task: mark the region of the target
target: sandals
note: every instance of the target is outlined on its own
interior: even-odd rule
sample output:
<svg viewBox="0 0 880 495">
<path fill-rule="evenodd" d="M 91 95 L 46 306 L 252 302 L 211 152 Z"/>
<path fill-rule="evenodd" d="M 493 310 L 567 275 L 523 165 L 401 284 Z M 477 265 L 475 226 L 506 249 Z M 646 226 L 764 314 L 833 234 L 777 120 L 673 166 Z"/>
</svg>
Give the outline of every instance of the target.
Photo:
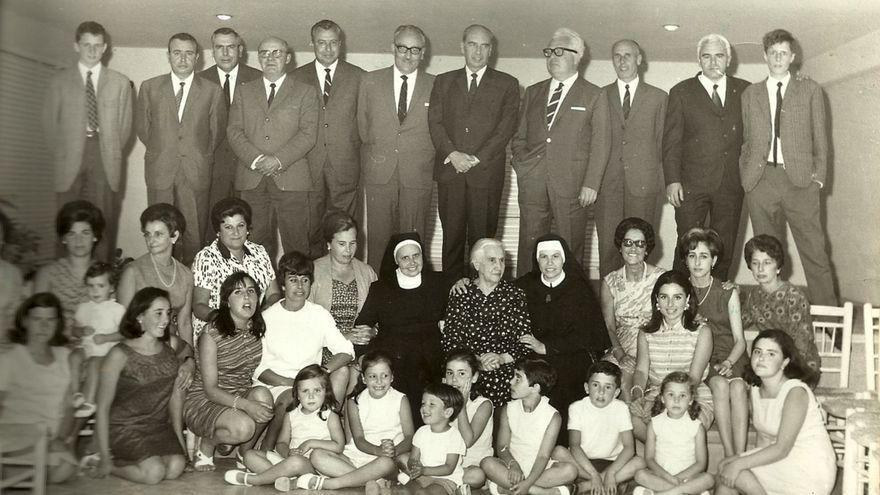
<svg viewBox="0 0 880 495">
<path fill-rule="evenodd" d="M 229 470 L 224 473 L 224 480 L 228 483 L 232 485 L 243 486 L 253 486 L 247 482 L 247 476 L 254 474 L 246 471 L 238 470 Z M 242 480 L 239 482 L 238 478 L 239 473 L 242 475 Z"/>
<path fill-rule="evenodd" d="M 321 490 L 327 477 L 311 473 L 307 473 L 300 476 L 296 479 L 296 488 L 307 490 Z"/>
<path fill-rule="evenodd" d="M 274 485 L 275 489 L 279 491 L 286 492 L 290 491 L 292 488 L 296 488 L 297 477 L 280 477 L 275 480 Z"/>
<path fill-rule="evenodd" d="M 213 459 L 213 455 L 209 456 L 203 453 L 200 449 L 200 442 L 197 443 L 194 454 L 193 469 L 197 472 L 210 472 L 216 469 Z"/>
</svg>

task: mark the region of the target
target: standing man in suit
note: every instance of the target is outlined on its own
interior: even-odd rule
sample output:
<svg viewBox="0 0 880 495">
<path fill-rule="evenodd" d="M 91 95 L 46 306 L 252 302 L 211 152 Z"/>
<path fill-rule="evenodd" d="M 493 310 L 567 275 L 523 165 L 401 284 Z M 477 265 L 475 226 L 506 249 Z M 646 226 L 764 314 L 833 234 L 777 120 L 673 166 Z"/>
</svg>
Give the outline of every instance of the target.
<svg viewBox="0 0 880 495">
<path fill-rule="evenodd" d="M 600 96 L 600 89 L 580 77 L 578 67 L 585 52 L 585 43 L 578 33 L 566 28 L 558 28 L 543 52 L 551 78 L 527 87 L 521 108 L 519 127 L 511 143 L 513 154 L 512 164 L 517 176 L 520 223 L 517 275 L 528 273 L 533 265 L 533 248 L 538 237 L 550 232 L 551 222 L 555 221 L 556 231 L 570 246 L 578 262 L 582 263 L 587 220 L 587 206 L 595 200 L 601 176 L 590 175 L 589 165 L 595 161 L 606 161 L 608 154 L 608 104 Z"/>
<path fill-rule="evenodd" d="M 431 96 L 428 117 L 432 140 L 437 151 L 434 166 L 434 179 L 438 185 L 438 208 L 443 230 L 442 269 L 451 279 L 456 280 L 468 274 L 465 255 L 477 239 L 496 236 L 506 160 L 506 146 L 516 129 L 519 103 L 519 85 L 516 78 L 488 67 L 494 49 L 495 39 L 491 31 L 483 25 L 472 25 L 465 29 L 461 44 L 461 51 L 465 58 L 465 67 L 439 75 L 435 80 Z"/>
<path fill-rule="evenodd" d="M 731 58 L 730 42 L 719 34 L 708 34 L 698 42 L 698 62 L 702 70 L 696 76 L 678 83 L 670 90 L 666 113 L 663 143 L 663 162 L 667 199 L 674 206 L 678 239 L 694 227 L 712 228 L 718 233 L 723 243 L 724 249 L 713 270 L 716 277 L 727 281 L 733 257 L 733 248 L 736 240 L 743 198 L 743 192 L 739 175 L 739 157 L 743 139 L 741 97 L 749 82 L 725 74 Z M 682 260 L 676 255 L 673 267 L 681 271 L 687 270 Z"/>
<path fill-rule="evenodd" d="M 614 244 L 614 233 L 619 222 L 628 217 L 639 217 L 654 225 L 658 222 L 657 205 L 662 186 L 662 148 L 667 96 L 665 92 L 640 80 L 639 69 L 643 61 L 641 49 L 637 42 L 625 39 L 615 43 L 612 48 L 612 60 L 617 77 L 616 81 L 602 89 L 610 109 L 611 151 L 607 162 L 595 164 L 600 168 L 594 171 L 602 179 L 597 201 L 596 220 L 599 248 L 600 273 L 602 278 L 621 265 L 620 256 Z"/>
<path fill-rule="evenodd" d="M 74 48 L 79 57 L 77 65 L 59 72 L 51 79 L 43 111 L 43 122 L 47 141 L 54 158 L 54 188 L 59 206 L 76 199 L 86 199 L 101 209 L 107 222 L 103 243 L 98 255 L 106 261 L 113 261 L 119 210 L 117 195 L 120 191 L 122 171 L 122 152 L 131 134 L 132 120 L 132 94 L 131 83 L 127 77 L 100 64 L 110 39 L 103 26 L 93 21 L 80 23 L 76 31 Z"/>
<path fill-rule="evenodd" d="M 742 96 L 744 139 L 739 165 L 754 234 L 770 234 L 782 240 L 786 237 L 785 223 L 789 224 L 803 265 L 811 304 L 838 305 L 821 221 L 820 192 L 826 181 L 828 146 L 825 100 L 822 88 L 814 81 L 793 79 L 789 70 L 795 59 L 795 39 L 788 31 L 777 29 L 763 35 L 764 58 L 769 68 L 769 77 L 748 87 Z"/>
<path fill-rule="evenodd" d="M 227 110 L 234 100 L 238 89 L 243 83 L 260 78 L 260 71 L 241 63 L 245 48 L 242 40 L 236 31 L 227 27 L 221 27 L 214 31 L 211 39 L 214 65 L 198 73 L 200 77 L 219 85 L 223 94 Z M 223 140 L 215 152 L 209 199 L 209 205 L 212 206 L 220 200 L 235 195 L 234 179 L 238 164 L 234 153 L 225 137 L 225 126 L 223 131 Z M 211 223 L 206 221 L 204 239 L 210 238 L 213 234 Z"/>
<path fill-rule="evenodd" d="M 194 75 L 194 68 L 199 56 L 199 48 L 196 40 L 188 33 L 177 33 L 170 38 L 168 45 L 168 59 L 172 73 L 160 75 L 143 82 L 139 92 L 137 112 L 137 134 L 146 147 L 144 162 L 148 204 L 170 203 L 179 209 L 188 222 L 176 254 L 182 263 L 189 265 L 202 245 L 202 237 L 210 213 L 209 197 L 214 153 L 223 138 L 223 129 L 226 124 L 227 112 L 220 87 Z"/>
<path fill-rule="evenodd" d="M 378 272 L 387 242 L 394 233 L 416 231 L 425 239 L 428 212 L 431 201 L 434 148 L 428 126 L 428 109 L 434 76 L 419 69 L 424 56 L 427 40 L 422 30 L 414 25 L 403 25 L 396 28 L 391 48 L 394 58 L 393 66 L 364 74 L 359 90 L 358 103 L 358 125 L 362 143 L 363 180 L 366 199 L 366 219 L 368 262 Z"/>
<path fill-rule="evenodd" d="M 317 230 L 312 224 L 317 215 L 313 210 L 321 206 L 311 200 L 317 183 L 310 171 L 306 156 L 316 142 L 318 112 L 316 91 L 313 87 L 287 78 L 286 68 L 292 57 L 287 42 L 277 37 L 270 37 L 261 42 L 257 54 L 263 71 L 262 78 L 243 85 L 231 107 L 227 138 L 239 161 L 235 184 L 241 198 L 250 204 L 254 212 L 250 235 L 251 241 L 264 245 L 274 263 L 278 254 L 276 236 L 279 231 L 284 252 L 298 251 L 307 253 L 311 244 L 310 235 Z"/>
<path fill-rule="evenodd" d="M 344 41 L 342 28 L 331 20 L 321 20 L 311 27 L 311 38 L 315 56 L 314 62 L 303 65 L 290 73 L 293 79 L 316 88 L 318 119 L 318 131 L 316 145 L 308 155 L 309 166 L 314 179 L 319 182 L 314 200 L 323 206 L 316 209 L 318 217 L 312 220 L 316 229 L 320 229 L 323 213 L 330 210 L 342 210 L 355 217 L 358 203 L 358 185 L 360 173 L 360 140 L 357 123 L 357 95 L 363 69 L 339 59 Z M 314 242 L 311 249 L 311 256 L 318 257 L 325 254 L 326 248 L 321 233 L 316 231 L 311 235 Z"/>
</svg>

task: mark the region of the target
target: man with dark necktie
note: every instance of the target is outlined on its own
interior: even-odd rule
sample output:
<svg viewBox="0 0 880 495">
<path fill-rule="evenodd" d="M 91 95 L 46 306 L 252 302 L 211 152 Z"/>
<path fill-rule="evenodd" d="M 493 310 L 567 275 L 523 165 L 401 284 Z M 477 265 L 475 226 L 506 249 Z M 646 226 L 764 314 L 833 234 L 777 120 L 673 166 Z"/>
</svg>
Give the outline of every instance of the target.
<svg viewBox="0 0 880 495">
<path fill-rule="evenodd" d="M 674 208 L 679 239 L 694 226 L 717 230 L 725 248 L 713 270 L 716 277 L 727 281 L 733 257 L 733 248 L 736 240 L 742 206 L 743 194 L 739 173 L 739 157 L 743 139 L 741 101 L 742 93 L 750 83 L 726 74 L 731 55 L 730 45 L 727 39 L 717 34 L 708 34 L 698 42 L 698 62 L 701 68 L 700 73 L 675 85 L 670 91 L 667 105 L 663 143 L 663 161 L 667 198 Z M 685 270 L 684 262 L 676 255 L 673 267 L 681 271 Z"/>
<path fill-rule="evenodd" d="M 246 82 L 260 78 L 261 72 L 243 63 L 245 48 L 243 41 L 236 31 L 228 27 L 221 27 L 214 31 L 211 40 L 214 65 L 197 74 L 201 77 L 220 85 L 228 108 L 235 99 L 238 88 Z M 209 204 L 212 206 L 220 200 L 234 195 L 234 178 L 238 164 L 234 153 L 228 143 L 223 128 L 224 139 L 216 150 L 211 183 Z M 210 222 L 206 222 L 205 239 L 210 238 L 214 234 Z"/>
<path fill-rule="evenodd" d="M 519 85 L 516 78 L 487 66 L 494 52 L 495 38 L 489 29 L 480 25 L 472 25 L 465 29 L 461 44 L 461 51 L 465 58 L 465 67 L 441 74 L 435 80 L 431 97 L 428 117 L 432 140 L 437 151 L 434 166 L 434 177 L 438 187 L 438 207 L 443 232 L 442 269 L 454 281 L 467 274 L 466 254 L 477 239 L 496 236 L 506 160 L 506 145 L 516 130 L 519 101 Z"/>
<path fill-rule="evenodd" d="M 174 253 L 181 262 L 188 265 L 202 245 L 202 238 L 210 211 L 209 199 L 214 153 L 223 138 L 223 130 L 226 124 L 227 110 L 220 87 L 194 75 L 194 68 L 200 53 L 196 40 L 189 33 L 178 33 L 171 37 L 168 44 L 168 59 L 172 73 L 158 76 L 143 82 L 139 93 L 136 120 L 138 136 L 145 146 L 144 168 L 148 204 L 168 203 L 177 207 L 186 219 L 187 227 Z"/>
<path fill-rule="evenodd" d="M 803 266 L 811 304 L 838 305 L 826 246 L 824 230 L 821 221 L 820 192 L 826 181 L 828 154 L 828 144 L 825 102 L 822 88 L 815 81 L 793 79 L 789 69 L 795 58 L 795 39 L 788 31 L 777 29 L 763 35 L 764 58 L 769 68 L 769 77 L 748 87 L 742 96 L 744 139 L 739 165 L 754 234 L 770 234 L 781 240 L 786 238 L 786 222 L 790 228 Z"/>
<path fill-rule="evenodd" d="M 311 174 L 306 156 L 316 143 L 318 113 L 316 89 L 286 76 L 286 68 L 292 57 L 287 41 L 272 36 L 261 42 L 257 53 L 263 72 L 262 78 L 243 84 L 231 107 L 227 138 L 239 161 L 235 184 L 241 198 L 250 204 L 254 212 L 249 240 L 264 245 L 273 261 L 277 258 L 278 250 L 276 239 L 279 231 L 284 252 L 297 251 L 307 253 L 311 244 L 310 235 L 317 230 L 311 223 L 315 217 L 313 209 L 319 207 L 312 199 L 316 184 L 321 184 Z"/>
<path fill-rule="evenodd" d="M 57 207 L 77 199 L 88 200 L 101 209 L 107 222 L 101 245 L 97 249 L 98 257 L 112 262 L 115 243 L 119 208 L 117 195 L 121 186 L 123 150 L 130 136 L 132 125 L 132 85 L 127 77 L 101 64 L 109 39 L 103 25 L 87 20 L 76 29 L 74 49 L 78 55 L 78 64 L 58 73 L 51 79 L 43 110 L 43 123 L 47 141 L 54 158 L 54 189 L 57 195 Z"/>
<path fill-rule="evenodd" d="M 290 72 L 291 78 L 316 88 L 318 111 L 318 131 L 316 145 L 307 156 L 313 179 L 320 181 L 315 194 L 322 207 L 314 209 L 319 215 L 313 222 L 318 229 L 325 211 L 341 209 L 354 217 L 359 208 L 360 148 L 361 143 L 357 123 L 357 103 L 358 89 L 364 70 L 340 59 L 344 46 L 344 34 L 340 26 L 331 20 L 321 20 L 311 27 L 311 39 L 316 60 Z M 312 257 L 319 257 L 326 253 L 326 246 L 320 233 L 315 233 L 312 238 L 316 241 L 311 250 Z"/>
<path fill-rule="evenodd" d="M 362 177 L 366 199 L 367 260 L 375 270 L 379 270 L 386 245 L 392 234 L 403 232 L 419 232 L 424 239 L 431 200 L 434 151 L 428 124 L 428 108 L 434 77 L 419 68 L 424 57 L 427 39 L 422 30 L 414 25 L 403 25 L 396 28 L 391 48 L 394 58 L 394 66 L 364 74 L 359 88 L 358 105 L 358 126 L 362 142 Z M 390 102 L 396 102 L 396 109 Z"/>
</svg>

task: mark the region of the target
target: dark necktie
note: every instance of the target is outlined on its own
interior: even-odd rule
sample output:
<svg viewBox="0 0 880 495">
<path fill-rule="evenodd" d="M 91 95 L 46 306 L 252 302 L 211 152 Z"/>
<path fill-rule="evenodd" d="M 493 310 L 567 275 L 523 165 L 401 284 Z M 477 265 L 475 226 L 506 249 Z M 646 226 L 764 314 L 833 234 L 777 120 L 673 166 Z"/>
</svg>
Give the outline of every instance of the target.
<svg viewBox="0 0 880 495">
<path fill-rule="evenodd" d="M 468 96 L 469 102 L 473 97 L 477 89 L 477 74 L 475 73 L 471 73 L 471 78 L 468 90 Z"/>
<path fill-rule="evenodd" d="M 273 101 L 275 96 L 276 91 L 275 93 L 276 84 L 274 83 L 270 83 L 270 92 L 268 96 L 267 105 L 270 108 Z"/>
<path fill-rule="evenodd" d="M 623 113 L 624 115 L 624 119 L 628 119 L 631 107 L 631 99 L 630 88 L 627 83 L 625 86 L 625 92 L 622 104 Z"/>
<path fill-rule="evenodd" d="M 546 118 L 547 125 L 548 129 L 550 128 L 552 123 L 553 123 L 554 117 L 558 109 L 561 97 L 561 94 L 564 86 L 562 82 L 560 82 L 551 97 L 547 107 Z"/>
<path fill-rule="evenodd" d="M 87 71 L 86 84 L 86 95 L 88 119 L 88 125 L 87 132 L 93 132 L 98 130 L 98 116 L 96 94 L 95 88 L 92 79 L 92 71 Z"/>
<path fill-rule="evenodd" d="M 402 83 L 400 89 L 399 99 L 398 104 L 398 115 L 399 123 L 402 124 L 406 117 L 407 111 L 407 98 L 408 86 L 407 81 L 408 77 L 405 75 L 401 75 Z"/>
<path fill-rule="evenodd" d="M 176 106 L 179 116 L 180 112 L 181 106 L 183 102 L 184 89 L 186 82 L 179 82 L 179 89 L 175 96 L 176 100 Z"/>
<path fill-rule="evenodd" d="M 331 75 L 331 69 L 325 67 L 325 74 L 323 90 L 323 101 L 325 105 L 328 101 L 330 96 L 330 92 L 332 84 Z"/>
<path fill-rule="evenodd" d="M 776 105 L 774 115 L 774 128 L 773 151 L 773 161 L 774 165 L 778 165 L 778 146 L 780 138 L 781 109 L 783 100 L 782 91 L 783 82 L 777 82 Z"/>
<path fill-rule="evenodd" d="M 223 90 L 227 107 L 231 104 L 231 100 L 230 79 L 230 75 L 226 73 L 225 77 L 225 81 L 223 85 Z"/>
<path fill-rule="evenodd" d="M 718 85 L 714 83 L 713 87 L 712 100 L 715 105 L 720 109 L 723 109 L 723 104 L 719 94 L 717 93 Z"/>
</svg>

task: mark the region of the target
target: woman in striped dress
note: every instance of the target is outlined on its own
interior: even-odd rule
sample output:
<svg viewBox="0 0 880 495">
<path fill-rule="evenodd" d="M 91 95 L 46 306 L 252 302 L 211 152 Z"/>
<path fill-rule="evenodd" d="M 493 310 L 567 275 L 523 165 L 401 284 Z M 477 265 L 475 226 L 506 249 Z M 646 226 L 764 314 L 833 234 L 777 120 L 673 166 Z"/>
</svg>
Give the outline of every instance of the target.
<svg viewBox="0 0 880 495">
<path fill-rule="evenodd" d="M 701 409 L 699 418 L 706 430 L 710 427 L 714 419 L 711 391 L 704 382 L 708 372 L 708 364 L 713 348 L 712 332 L 709 326 L 695 321 L 697 313 L 697 301 L 692 284 L 687 276 L 675 271 L 667 271 L 658 278 L 651 295 L 653 310 L 652 318 L 645 328 L 639 332 L 638 340 L 636 369 L 633 378 L 630 407 L 634 436 L 644 442 L 646 437 L 646 425 L 650 421 L 652 404 L 659 394 L 663 379 L 671 372 L 680 371 L 688 374 L 697 391 L 694 400 L 700 404 Z"/>
<path fill-rule="evenodd" d="M 244 272 L 236 272 L 225 279 L 220 288 L 221 302 L 217 315 L 198 339 L 198 368 L 184 404 L 184 416 L 187 426 L 201 439 L 195 453 L 194 468 L 199 471 L 214 470 L 213 457 L 215 445 L 240 446 L 240 453 L 250 449 L 272 416 L 272 396 L 266 387 L 252 385 L 253 374 L 262 356 L 262 337 L 265 332 L 265 324 L 259 310 L 260 288 L 251 276 Z"/>
</svg>

